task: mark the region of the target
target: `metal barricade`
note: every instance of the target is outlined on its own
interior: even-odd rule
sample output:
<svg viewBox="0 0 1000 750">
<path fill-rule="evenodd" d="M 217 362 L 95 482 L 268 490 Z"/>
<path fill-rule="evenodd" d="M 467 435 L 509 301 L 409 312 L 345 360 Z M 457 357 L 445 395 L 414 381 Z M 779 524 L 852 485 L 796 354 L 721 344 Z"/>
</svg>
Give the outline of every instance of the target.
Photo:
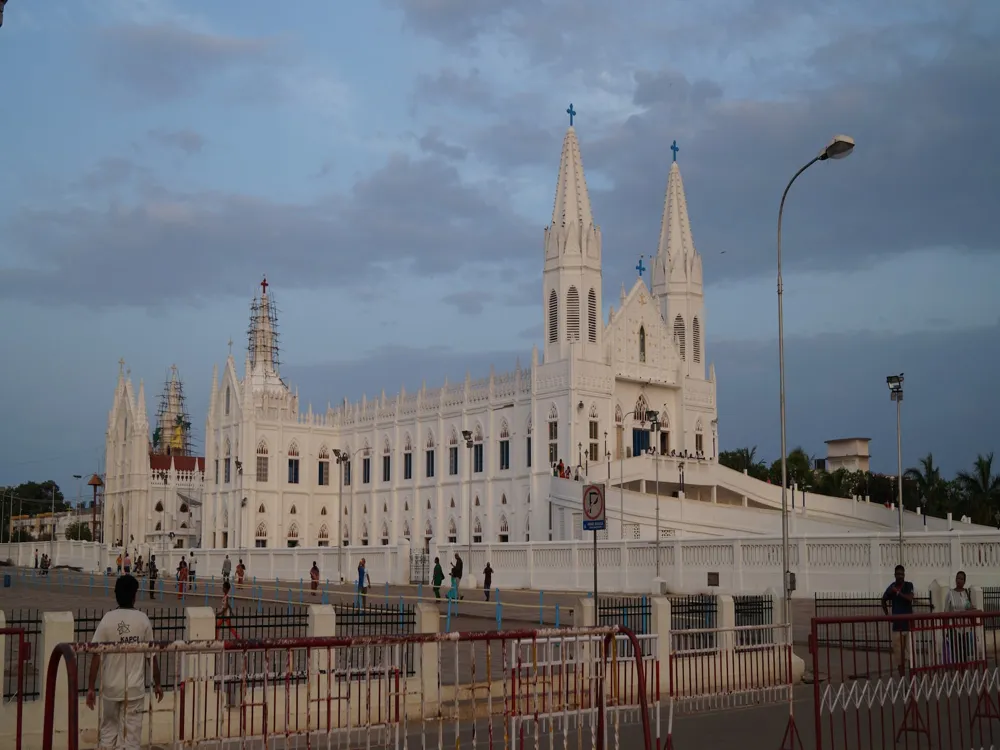
<svg viewBox="0 0 1000 750">
<path fill-rule="evenodd" d="M 636 635 L 620 627 L 585 628 L 345 638 L 308 638 L 139 644 L 59 644 L 48 661 L 43 750 L 76 750 L 88 744 L 104 703 L 82 723 L 75 694 L 65 711 L 56 711 L 54 686 L 64 664 L 69 682 L 75 681 L 79 656 L 100 654 L 103 668 L 109 656 L 153 660 L 172 653 L 180 666 L 174 687 L 158 701 L 148 683 L 142 698 L 142 746 L 229 748 L 435 748 L 474 747 L 530 750 L 545 748 L 654 748 L 651 717 L 658 716 L 658 691 L 646 681 L 655 659 L 621 659 L 622 644 L 627 643 L 632 653 L 643 653 Z M 414 676 L 408 676 L 406 654 L 411 648 L 418 663 Z"/>
<path fill-rule="evenodd" d="M 1000 682 L 997 661 L 1000 631 L 985 629 L 983 612 L 964 612 L 887 617 L 815 618 L 812 622 L 810 641 L 813 662 L 816 750 L 843 748 L 861 750 L 887 747 L 910 748 L 990 748 L 1000 743 L 1000 704 L 997 693 Z M 868 634 L 876 630 L 890 634 L 891 648 L 887 651 L 867 648 Z"/>
<path fill-rule="evenodd" d="M 781 748 L 802 747 L 794 715 L 794 687 L 796 679 L 790 625 L 757 625 L 723 628 L 690 629 L 672 633 L 669 660 L 669 708 L 666 747 L 673 748 L 674 720 L 676 716 L 703 712 L 755 707 L 788 705 L 788 719 L 783 738 L 774 737 Z"/>
</svg>

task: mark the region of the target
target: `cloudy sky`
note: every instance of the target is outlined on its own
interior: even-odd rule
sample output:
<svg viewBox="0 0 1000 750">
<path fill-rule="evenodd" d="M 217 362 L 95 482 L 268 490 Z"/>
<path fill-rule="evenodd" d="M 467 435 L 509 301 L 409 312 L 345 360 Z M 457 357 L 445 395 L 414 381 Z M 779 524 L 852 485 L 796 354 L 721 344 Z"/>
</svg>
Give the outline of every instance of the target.
<svg viewBox="0 0 1000 750">
<path fill-rule="evenodd" d="M 640 256 L 654 253 L 672 140 L 678 140 L 696 244 L 704 259 L 708 311 L 707 353 L 718 369 L 722 447 L 752 446 L 774 459 L 778 445 L 774 236 L 778 202 L 786 181 L 836 133 L 852 134 L 859 147 L 847 161 L 818 164 L 797 182 L 787 204 L 784 234 L 790 442 L 821 456 L 828 437 L 870 435 L 876 469 L 895 469 L 895 417 L 883 378 L 905 371 L 904 461 L 932 451 L 949 474 L 1000 445 L 997 432 L 1000 253 L 1000 5 L 976 0 L 887 0 L 879 4 L 809 0 L 383 0 L 361 3 L 255 0 L 10 0 L 0 34 L 4 127 L 0 158 L 0 388 L 4 394 L 0 484 L 53 477 L 73 493 L 72 474 L 98 469 L 120 356 L 147 386 L 151 410 L 170 364 L 179 366 L 200 433 L 214 364 L 224 362 L 229 338 L 242 361 L 250 296 L 266 272 L 281 313 L 283 373 L 313 405 L 487 372 L 527 361 L 541 331 L 542 228 L 548 223 L 567 105 L 572 101 L 596 218 L 603 228 L 605 299 L 612 305 Z"/>
</svg>

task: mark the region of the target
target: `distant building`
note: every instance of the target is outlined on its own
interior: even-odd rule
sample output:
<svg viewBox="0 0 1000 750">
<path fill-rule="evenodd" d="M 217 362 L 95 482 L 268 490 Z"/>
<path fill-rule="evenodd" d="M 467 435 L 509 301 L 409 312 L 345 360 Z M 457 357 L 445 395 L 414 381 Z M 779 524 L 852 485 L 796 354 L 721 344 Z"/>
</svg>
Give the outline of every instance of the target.
<svg viewBox="0 0 1000 750">
<path fill-rule="evenodd" d="M 827 446 L 827 456 L 825 460 L 825 470 L 832 473 L 842 468 L 852 472 L 861 471 L 870 472 L 870 454 L 869 445 L 871 439 L 866 437 L 853 437 L 836 439 L 825 441 Z"/>
<path fill-rule="evenodd" d="M 16 515 L 11 518 L 10 530 L 19 529 L 28 532 L 36 539 L 43 535 L 47 537 L 52 533 L 54 522 L 56 539 L 64 539 L 69 526 L 75 523 L 83 523 L 93 530 L 92 509 L 88 507 L 54 513 L 48 512 L 31 515 Z M 98 533 L 100 533 L 100 519 L 98 519 Z"/>
</svg>

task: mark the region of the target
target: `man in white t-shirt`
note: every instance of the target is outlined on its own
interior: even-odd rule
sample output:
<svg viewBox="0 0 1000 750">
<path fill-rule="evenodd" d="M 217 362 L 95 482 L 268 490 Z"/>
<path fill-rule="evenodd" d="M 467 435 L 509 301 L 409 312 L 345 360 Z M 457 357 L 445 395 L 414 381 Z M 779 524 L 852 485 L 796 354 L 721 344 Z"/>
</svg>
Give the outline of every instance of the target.
<svg viewBox="0 0 1000 750">
<path fill-rule="evenodd" d="M 152 663 L 153 690 L 158 702 L 162 700 L 159 663 L 157 657 L 136 653 L 112 653 L 104 655 L 93 654 L 89 675 L 86 702 L 91 711 L 96 707 L 96 682 L 100 673 L 102 709 L 99 725 L 99 750 L 139 750 L 141 741 L 143 702 L 145 691 L 145 662 L 148 657 Z M 118 578 L 115 587 L 115 597 L 119 607 L 105 614 L 96 629 L 91 642 L 95 644 L 118 644 L 125 645 L 153 642 L 152 627 L 147 615 L 133 608 L 139 588 L 138 580 L 129 574 Z"/>
</svg>

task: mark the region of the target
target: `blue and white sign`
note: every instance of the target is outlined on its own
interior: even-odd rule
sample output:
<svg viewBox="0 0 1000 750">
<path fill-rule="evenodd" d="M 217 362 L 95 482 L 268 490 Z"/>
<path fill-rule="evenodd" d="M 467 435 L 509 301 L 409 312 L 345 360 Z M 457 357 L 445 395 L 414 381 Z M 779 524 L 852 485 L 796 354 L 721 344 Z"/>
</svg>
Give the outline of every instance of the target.
<svg viewBox="0 0 1000 750">
<path fill-rule="evenodd" d="M 583 486 L 583 518 L 582 527 L 584 531 L 597 531 L 606 529 L 606 513 L 604 486 L 597 484 Z"/>
</svg>

